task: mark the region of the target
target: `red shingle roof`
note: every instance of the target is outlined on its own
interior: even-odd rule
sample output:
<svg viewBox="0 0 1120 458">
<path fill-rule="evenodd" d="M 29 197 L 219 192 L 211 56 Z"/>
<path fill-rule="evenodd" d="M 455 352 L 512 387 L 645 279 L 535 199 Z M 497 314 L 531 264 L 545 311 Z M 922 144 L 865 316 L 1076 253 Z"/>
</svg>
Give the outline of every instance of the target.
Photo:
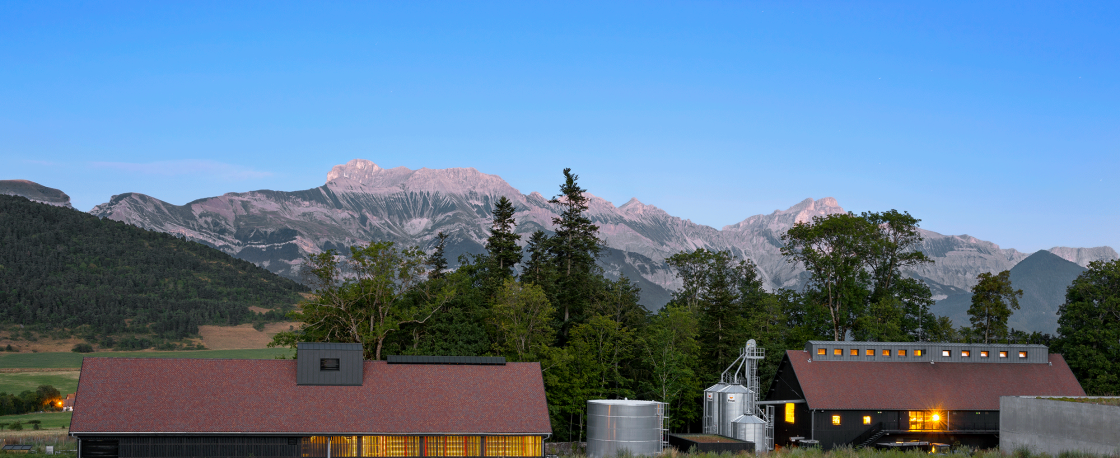
<svg viewBox="0 0 1120 458">
<path fill-rule="evenodd" d="M 998 363 L 861 362 L 857 361 L 807 361 L 812 357 L 807 351 L 789 350 L 787 354 L 810 409 L 861 410 L 999 410 L 999 396 L 1085 396 L 1084 392 L 1060 354 L 1049 354 L 1049 364 Z"/>
<path fill-rule="evenodd" d="M 73 433 L 145 432 L 232 433 L 477 434 L 551 434 L 551 430 L 539 363 L 510 363 L 500 366 L 390 364 L 365 361 L 363 386 L 296 386 L 296 361 L 276 360 L 85 358 L 78 386 L 78 404 L 69 430 Z"/>
</svg>

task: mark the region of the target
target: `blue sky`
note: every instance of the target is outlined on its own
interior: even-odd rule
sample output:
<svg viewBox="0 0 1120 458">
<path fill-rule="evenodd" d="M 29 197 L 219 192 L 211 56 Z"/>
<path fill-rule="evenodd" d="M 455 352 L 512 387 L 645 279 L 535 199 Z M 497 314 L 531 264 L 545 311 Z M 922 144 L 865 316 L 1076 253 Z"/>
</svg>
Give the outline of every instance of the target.
<svg viewBox="0 0 1120 458">
<path fill-rule="evenodd" d="M 1053 246 L 1120 246 L 1120 2 L 355 2 L 41 2 L 0 2 L 0 179 L 29 179 L 67 192 L 82 211 L 124 192 L 141 192 L 176 204 L 233 191 L 305 189 L 321 185 L 331 167 L 354 158 L 366 158 L 384 167 L 470 167 L 501 176 L 523 192 L 557 193 L 563 167 L 572 167 L 588 190 L 619 205 L 633 197 L 695 222 L 719 227 L 812 198 L 833 196 L 849 211 L 905 210 L 923 220 L 923 227 L 943 233 L 971 235 L 1027 252 Z"/>
</svg>

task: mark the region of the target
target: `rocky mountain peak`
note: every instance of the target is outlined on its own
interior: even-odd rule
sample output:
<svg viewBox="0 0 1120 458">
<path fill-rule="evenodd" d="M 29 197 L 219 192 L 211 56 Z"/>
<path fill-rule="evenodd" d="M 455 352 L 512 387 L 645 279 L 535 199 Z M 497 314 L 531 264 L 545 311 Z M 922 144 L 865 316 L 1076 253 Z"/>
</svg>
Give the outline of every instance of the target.
<svg viewBox="0 0 1120 458">
<path fill-rule="evenodd" d="M 73 208 L 70 202 L 70 197 L 61 190 L 44 186 L 28 180 L 0 180 L 0 194 L 20 196 L 28 199 L 32 201 L 57 206 L 69 208 Z"/>
<path fill-rule="evenodd" d="M 1083 267 L 1087 267 L 1090 262 L 1098 260 L 1109 261 L 1120 259 L 1120 255 L 1113 248 L 1106 246 L 1101 247 L 1083 248 L 1059 247 L 1054 247 L 1048 250 L 1046 250 L 1066 260 L 1077 264 Z"/>
</svg>

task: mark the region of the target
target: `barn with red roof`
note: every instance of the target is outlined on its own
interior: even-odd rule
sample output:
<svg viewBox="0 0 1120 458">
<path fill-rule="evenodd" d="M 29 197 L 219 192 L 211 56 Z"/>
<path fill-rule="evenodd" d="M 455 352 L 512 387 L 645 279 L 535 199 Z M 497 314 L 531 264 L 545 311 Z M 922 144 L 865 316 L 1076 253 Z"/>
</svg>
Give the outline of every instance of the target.
<svg viewBox="0 0 1120 458">
<path fill-rule="evenodd" d="M 300 344 L 297 360 L 86 358 L 83 363 L 70 434 L 79 438 L 79 457 L 185 457 L 189 456 L 326 457 L 543 457 L 543 441 L 552 433 L 539 363 L 507 363 L 503 358 L 391 356 L 388 361 L 363 361 L 360 344 Z"/>
<path fill-rule="evenodd" d="M 775 444 L 790 444 L 805 440 L 828 448 L 848 444 L 859 446 L 915 441 L 964 444 L 987 447 L 998 445 L 1000 396 L 1084 396 L 1084 392 L 1061 355 L 1049 354 L 1047 347 L 1041 345 L 899 342 L 810 341 L 804 350 L 788 350 L 784 356 L 764 402 L 776 405 Z"/>
</svg>

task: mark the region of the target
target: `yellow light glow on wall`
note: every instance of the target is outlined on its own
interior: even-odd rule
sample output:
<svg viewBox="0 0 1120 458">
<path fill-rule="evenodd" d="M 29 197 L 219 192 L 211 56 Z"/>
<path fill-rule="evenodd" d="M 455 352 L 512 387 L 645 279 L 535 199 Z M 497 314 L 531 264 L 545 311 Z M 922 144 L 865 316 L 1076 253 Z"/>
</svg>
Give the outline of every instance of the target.
<svg viewBox="0 0 1120 458">
<path fill-rule="evenodd" d="M 491 457 L 513 457 L 540 456 L 542 453 L 542 438 L 539 436 L 490 436 L 485 437 L 484 456 Z"/>
<path fill-rule="evenodd" d="M 794 403 L 785 403 L 785 407 L 784 409 L 785 413 L 784 418 L 785 416 L 785 422 L 793 424 L 795 421 L 795 410 Z"/>
</svg>

